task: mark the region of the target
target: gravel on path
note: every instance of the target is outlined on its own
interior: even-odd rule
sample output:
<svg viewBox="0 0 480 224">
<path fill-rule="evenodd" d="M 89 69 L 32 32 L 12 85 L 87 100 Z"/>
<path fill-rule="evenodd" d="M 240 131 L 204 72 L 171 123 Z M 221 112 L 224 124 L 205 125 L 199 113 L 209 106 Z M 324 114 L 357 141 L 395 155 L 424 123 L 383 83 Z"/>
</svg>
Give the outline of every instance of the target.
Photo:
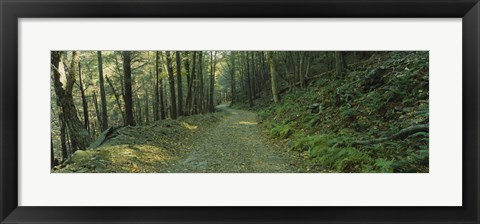
<svg viewBox="0 0 480 224">
<path fill-rule="evenodd" d="M 285 150 L 283 145 L 275 142 L 265 137 L 256 120 L 256 114 L 249 111 L 230 109 L 222 105 L 220 108 L 227 111 L 230 114 L 213 126 L 199 131 L 188 141 L 187 148 L 183 155 L 171 162 L 167 168 L 167 172 L 180 173 L 201 173 L 205 172 L 210 173 L 283 173 L 296 172 L 295 164 L 299 161 Z"/>
</svg>

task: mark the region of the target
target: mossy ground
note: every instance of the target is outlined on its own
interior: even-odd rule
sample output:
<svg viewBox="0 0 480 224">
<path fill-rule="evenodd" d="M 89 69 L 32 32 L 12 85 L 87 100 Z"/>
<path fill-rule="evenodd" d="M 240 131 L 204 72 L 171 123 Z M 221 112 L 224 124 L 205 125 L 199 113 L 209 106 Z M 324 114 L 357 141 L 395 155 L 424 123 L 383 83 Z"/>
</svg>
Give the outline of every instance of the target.
<svg viewBox="0 0 480 224">
<path fill-rule="evenodd" d="M 125 127 L 119 129 L 115 131 L 114 137 L 107 140 L 97 148 L 92 150 L 78 150 L 63 164 L 53 169 L 53 172 L 70 173 L 72 172 L 79 173 L 150 173 L 165 172 L 166 167 L 186 148 L 186 144 L 190 143 L 189 139 L 201 128 L 206 128 L 218 121 L 227 114 L 224 112 L 179 118 L 178 120 L 165 120 L 157 121 L 145 126 Z"/>
</svg>

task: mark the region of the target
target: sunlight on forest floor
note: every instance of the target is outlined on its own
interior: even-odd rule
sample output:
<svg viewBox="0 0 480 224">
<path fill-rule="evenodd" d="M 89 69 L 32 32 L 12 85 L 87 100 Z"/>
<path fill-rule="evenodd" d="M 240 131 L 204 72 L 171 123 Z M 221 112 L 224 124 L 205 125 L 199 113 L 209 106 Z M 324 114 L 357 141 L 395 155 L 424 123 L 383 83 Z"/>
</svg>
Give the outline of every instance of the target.
<svg viewBox="0 0 480 224">
<path fill-rule="evenodd" d="M 155 122 L 146 126 L 124 127 L 115 131 L 115 134 L 97 148 L 92 150 L 77 150 L 65 164 L 54 169 L 53 172 L 66 173 L 138 173 L 154 173 L 161 172 L 162 166 L 167 166 L 170 161 L 179 153 L 179 149 L 183 149 L 186 141 L 190 139 L 192 134 L 198 131 L 200 123 L 205 127 L 218 121 L 222 117 L 226 115 L 223 111 L 215 114 L 194 116 L 178 119 L 180 120 L 166 120 Z"/>
<path fill-rule="evenodd" d="M 186 128 L 190 130 L 196 130 L 198 127 L 199 126 L 191 125 L 185 122 L 181 122 L 181 125 Z"/>
<path fill-rule="evenodd" d="M 245 125 L 255 125 L 259 123 L 257 122 L 252 122 L 244 121 L 240 121 L 242 122 L 238 122 L 234 124 Z"/>
</svg>

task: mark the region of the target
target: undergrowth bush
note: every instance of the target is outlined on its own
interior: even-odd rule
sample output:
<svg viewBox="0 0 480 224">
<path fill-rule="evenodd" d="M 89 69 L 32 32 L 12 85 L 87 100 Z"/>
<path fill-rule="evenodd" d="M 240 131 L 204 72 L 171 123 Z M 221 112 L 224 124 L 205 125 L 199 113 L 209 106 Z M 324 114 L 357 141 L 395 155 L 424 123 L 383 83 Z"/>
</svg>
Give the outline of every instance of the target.
<svg viewBox="0 0 480 224">
<path fill-rule="evenodd" d="M 422 52 L 396 52 L 374 55 L 369 63 L 365 63 L 360 67 L 355 67 L 356 71 L 351 71 L 341 78 L 335 77 L 333 73 L 327 73 L 325 77 L 312 82 L 307 89 L 298 89 L 283 95 L 280 104 L 273 104 L 266 109 L 259 112 L 259 118 L 266 123 L 270 133 L 274 137 L 280 139 L 288 139 L 289 148 L 293 151 L 304 154 L 315 170 L 322 172 L 428 172 L 429 163 L 428 132 L 419 132 L 404 139 L 399 139 L 376 144 L 361 145 L 352 147 L 347 144 L 339 146 L 337 143 L 351 142 L 357 140 L 368 140 L 392 135 L 409 126 L 428 123 L 429 119 L 428 88 L 428 53 Z M 322 105 L 318 112 L 313 112 L 307 108 L 315 104 Z"/>
<path fill-rule="evenodd" d="M 313 160 L 323 168 L 331 171 L 338 172 L 362 172 L 367 164 L 371 163 L 371 158 L 366 154 L 362 152 L 350 147 L 346 148 L 335 148 L 329 147 L 325 145 L 321 145 L 314 148 L 311 152 L 311 156 Z"/>
</svg>

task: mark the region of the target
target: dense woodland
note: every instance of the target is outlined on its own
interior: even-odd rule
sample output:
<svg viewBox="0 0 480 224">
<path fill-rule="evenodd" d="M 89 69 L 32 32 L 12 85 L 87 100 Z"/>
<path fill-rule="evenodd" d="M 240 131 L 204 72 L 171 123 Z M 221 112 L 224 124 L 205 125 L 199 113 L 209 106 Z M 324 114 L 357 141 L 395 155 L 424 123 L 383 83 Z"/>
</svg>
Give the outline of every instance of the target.
<svg viewBox="0 0 480 224">
<path fill-rule="evenodd" d="M 179 158 L 188 151 L 192 155 L 192 145 L 207 139 L 206 148 L 210 157 L 230 156 L 231 165 L 240 168 L 216 170 L 212 162 L 197 156 L 194 170 L 185 167 L 171 172 L 428 172 L 428 52 L 408 52 L 274 51 L 51 51 L 51 162 L 53 170 L 61 172 L 166 172 L 170 166 L 167 158 Z M 252 142 L 255 137 L 249 139 L 242 134 L 263 135 L 266 139 L 254 145 L 278 145 L 278 159 L 264 163 L 278 163 L 273 170 L 257 167 L 264 160 L 236 157 L 248 148 L 254 150 L 249 154 L 256 154 L 254 146 L 239 142 L 235 145 L 224 147 L 229 141 L 227 133 Z M 123 159 L 120 166 L 118 157 L 126 153 L 135 158 Z M 256 125 L 238 126 L 242 132 L 235 132 L 233 124 L 251 124 Z M 228 147 L 235 147 L 240 150 L 229 156 Z M 217 155 L 210 150 L 208 144 L 219 149 Z M 226 120 L 234 122 L 224 126 L 220 123 Z M 200 132 L 208 132 L 208 135 L 194 135 Z M 160 156 L 161 160 L 149 161 Z M 254 118 L 249 113 L 257 114 Z"/>
</svg>

